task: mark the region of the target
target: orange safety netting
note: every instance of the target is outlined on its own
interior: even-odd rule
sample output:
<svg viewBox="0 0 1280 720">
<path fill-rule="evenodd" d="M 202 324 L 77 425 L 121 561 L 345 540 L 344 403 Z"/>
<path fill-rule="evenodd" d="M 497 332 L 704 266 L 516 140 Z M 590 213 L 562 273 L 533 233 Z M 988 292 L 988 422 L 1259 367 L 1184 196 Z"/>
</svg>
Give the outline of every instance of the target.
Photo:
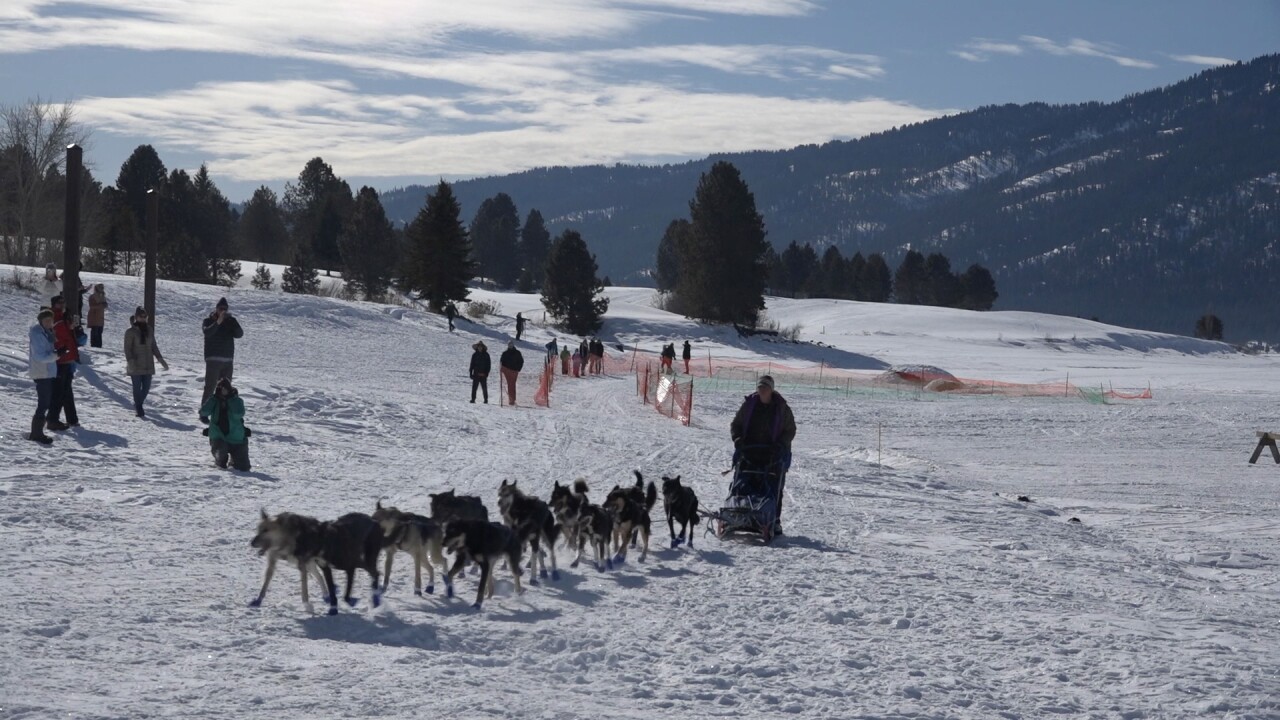
<svg viewBox="0 0 1280 720">
<path fill-rule="evenodd" d="M 660 414 L 679 420 L 686 426 L 690 424 L 693 401 L 693 383 L 691 379 L 682 382 L 676 374 L 660 366 L 655 367 L 652 363 L 647 363 L 637 368 L 635 373 L 637 392 L 644 403 L 653 405 Z"/>
</svg>

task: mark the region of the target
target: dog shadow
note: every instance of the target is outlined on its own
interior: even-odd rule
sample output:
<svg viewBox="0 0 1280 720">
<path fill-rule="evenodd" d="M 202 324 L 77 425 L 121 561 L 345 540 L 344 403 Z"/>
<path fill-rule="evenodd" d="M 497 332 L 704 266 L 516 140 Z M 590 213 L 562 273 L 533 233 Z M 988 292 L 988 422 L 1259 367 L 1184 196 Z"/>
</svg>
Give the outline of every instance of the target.
<svg viewBox="0 0 1280 720">
<path fill-rule="evenodd" d="M 581 587 L 587 577 L 586 573 L 596 573 L 594 567 L 585 563 L 580 570 L 561 571 L 561 580 L 547 583 L 543 586 L 548 590 L 557 591 L 552 593 L 559 598 L 586 607 L 592 607 L 603 597 L 602 593 Z"/>
<path fill-rule="evenodd" d="M 527 608 L 508 611 L 504 608 L 497 612 L 485 612 L 486 619 L 498 622 L 504 622 L 532 624 L 540 621 L 556 619 L 563 614 L 558 610 L 527 607 Z"/>
<path fill-rule="evenodd" d="M 439 636 L 435 628 L 428 625 L 406 623 L 393 613 L 384 611 L 371 618 L 360 611 L 350 611 L 334 616 L 319 615 L 306 618 L 299 621 L 305 634 L 309 639 L 406 648 L 433 651 L 440 650 Z"/>
<path fill-rule="evenodd" d="M 676 568 L 662 567 L 654 567 L 648 571 L 648 576 L 656 578 L 671 578 L 694 575 L 698 574 L 693 571 L 683 567 Z"/>
<path fill-rule="evenodd" d="M 648 582 L 647 578 L 642 575 L 615 574 L 613 579 L 619 587 L 630 589 L 639 589 L 647 586 Z"/>
<path fill-rule="evenodd" d="M 723 551 L 717 550 L 703 550 L 699 549 L 698 554 L 699 558 L 705 562 L 716 565 L 727 566 L 725 567 L 733 566 L 734 562 L 732 556 Z"/>
</svg>

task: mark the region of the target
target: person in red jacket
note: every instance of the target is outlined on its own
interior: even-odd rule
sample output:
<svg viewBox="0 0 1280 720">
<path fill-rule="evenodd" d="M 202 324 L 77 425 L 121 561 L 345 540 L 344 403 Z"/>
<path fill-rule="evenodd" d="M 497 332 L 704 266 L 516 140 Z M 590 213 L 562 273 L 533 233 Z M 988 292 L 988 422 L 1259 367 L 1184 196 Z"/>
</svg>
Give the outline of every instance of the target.
<svg viewBox="0 0 1280 720">
<path fill-rule="evenodd" d="M 76 364 L 79 360 L 75 328 L 76 320 L 75 315 L 64 313 L 62 296 L 56 296 L 51 302 L 55 318 L 54 328 L 57 371 L 49 410 L 46 419 L 46 429 L 54 431 L 60 431 L 79 426 L 73 391 L 73 382 Z M 59 419 L 65 410 L 65 423 Z"/>
</svg>

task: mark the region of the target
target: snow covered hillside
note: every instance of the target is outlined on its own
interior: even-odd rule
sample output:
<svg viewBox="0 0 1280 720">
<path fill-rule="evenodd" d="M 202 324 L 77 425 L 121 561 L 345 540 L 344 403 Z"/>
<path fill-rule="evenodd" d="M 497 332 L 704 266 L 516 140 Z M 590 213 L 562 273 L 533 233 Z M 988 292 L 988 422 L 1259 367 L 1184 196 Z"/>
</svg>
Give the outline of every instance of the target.
<svg viewBox="0 0 1280 720">
<path fill-rule="evenodd" d="M 364 579 L 356 585 L 362 604 L 330 618 L 302 607 L 295 570 L 281 568 L 261 609 L 246 607 L 261 583 L 264 562 L 249 546 L 261 507 L 330 518 L 382 502 L 425 514 L 430 493 L 450 488 L 484 497 L 492 513 L 503 478 L 545 496 L 554 482 L 586 477 L 596 501 L 638 467 L 651 480 L 679 473 L 710 509 L 724 497 L 731 451 L 727 427 L 742 394 L 696 385 L 692 426 L 684 427 L 639 404 L 630 375 L 557 380 L 549 409 L 532 406 L 533 377 L 522 381 L 518 408 L 498 407 L 496 377 L 489 405 L 467 403 L 470 345 L 483 339 L 497 359 L 519 310 L 535 321 L 521 348 L 532 366 L 550 337 L 535 296 L 476 292 L 500 304 L 501 314 L 447 333 L 444 318 L 400 307 L 160 282 L 157 337 L 172 370 L 157 374 L 146 421 L 133 417 L 120 347 L 124 316 L 142 300 L 140 280 L 88 275 L 108 285 L 107 347 L 91 355 L 75 384 L 83 427 L 59 434 L 50 449 L 22 440 L 35 397 L 26 373 L 26 331 L 44 297 L 0 286 L 0 539 L 0 565 L 12 601 L 0 632 L 0 716 L 14 718 L 279 717 L 600 717 L 1127 718 L 1280 716 L 1280 466 L 1245 464 L 1258 428 L 1280 429 L 1277 358 L 1238 356 L 1220 345 L 1041 315 L 957 311 L 822 301 L 770 301 L 770 315 L 784 325 L 803 323 L 803 345 L 748 340 L 656 310 L 651 291 L 615 288 L 604 339 L 649 351 L 690 338 L 697 354 L 875 372 L 901 362 L 938 364 L 956 374 L 1032 383 L 1071 375 L 1071 382 L 1152 385 L 1156 399 L 1099 406 L 1076 399 L 798 393 L 791 396 L 799 428 L 783 514 L 787 535 L 770 547 L 697 535 L 693 549 L 668 550 L 659 500 L 651 557 L 608 573 L 566 568 L 570 552 L 559 550 L 563 578 L 517 594 L 502 570 L 498 594 L 480 613 L 469 609 L 475 578 L 460 580 L 459 598 L 413 597 L 409 562 L 400 556 L 382 608 L 369 609 Z M 240 474 L 214 468 L 196 416 L 203 369 L 198 323 L 224 291 L 246 332 L 236 351 L 236 381 L 247 406 L 254 471 Z"/>
</svg>

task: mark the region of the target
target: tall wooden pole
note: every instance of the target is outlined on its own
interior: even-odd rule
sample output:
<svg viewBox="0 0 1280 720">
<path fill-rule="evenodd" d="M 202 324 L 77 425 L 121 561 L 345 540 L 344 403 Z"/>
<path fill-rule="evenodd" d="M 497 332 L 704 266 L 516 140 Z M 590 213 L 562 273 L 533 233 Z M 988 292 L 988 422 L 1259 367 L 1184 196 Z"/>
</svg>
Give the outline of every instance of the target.
<svg viewBox="0 0 1280 720">
<path fill-rule="evenodd" d="M 80 188 L 82 173 L 82 148 L 75 144 L 66 147 L 66 188 L 63 245 L 64 249 L 63 264 L 63 294 L 65 313 L 80 315 L 80 241 Z"/>
<path fill-rule="evenodd" d="M 144 307 L 147 313 L 153 334 L 157 321 L 155 304 L 158 233 L 159 195 L 156 189 L 147 190 L 146 199 L 146 252 L 144 278 Z"/>
</svg>

